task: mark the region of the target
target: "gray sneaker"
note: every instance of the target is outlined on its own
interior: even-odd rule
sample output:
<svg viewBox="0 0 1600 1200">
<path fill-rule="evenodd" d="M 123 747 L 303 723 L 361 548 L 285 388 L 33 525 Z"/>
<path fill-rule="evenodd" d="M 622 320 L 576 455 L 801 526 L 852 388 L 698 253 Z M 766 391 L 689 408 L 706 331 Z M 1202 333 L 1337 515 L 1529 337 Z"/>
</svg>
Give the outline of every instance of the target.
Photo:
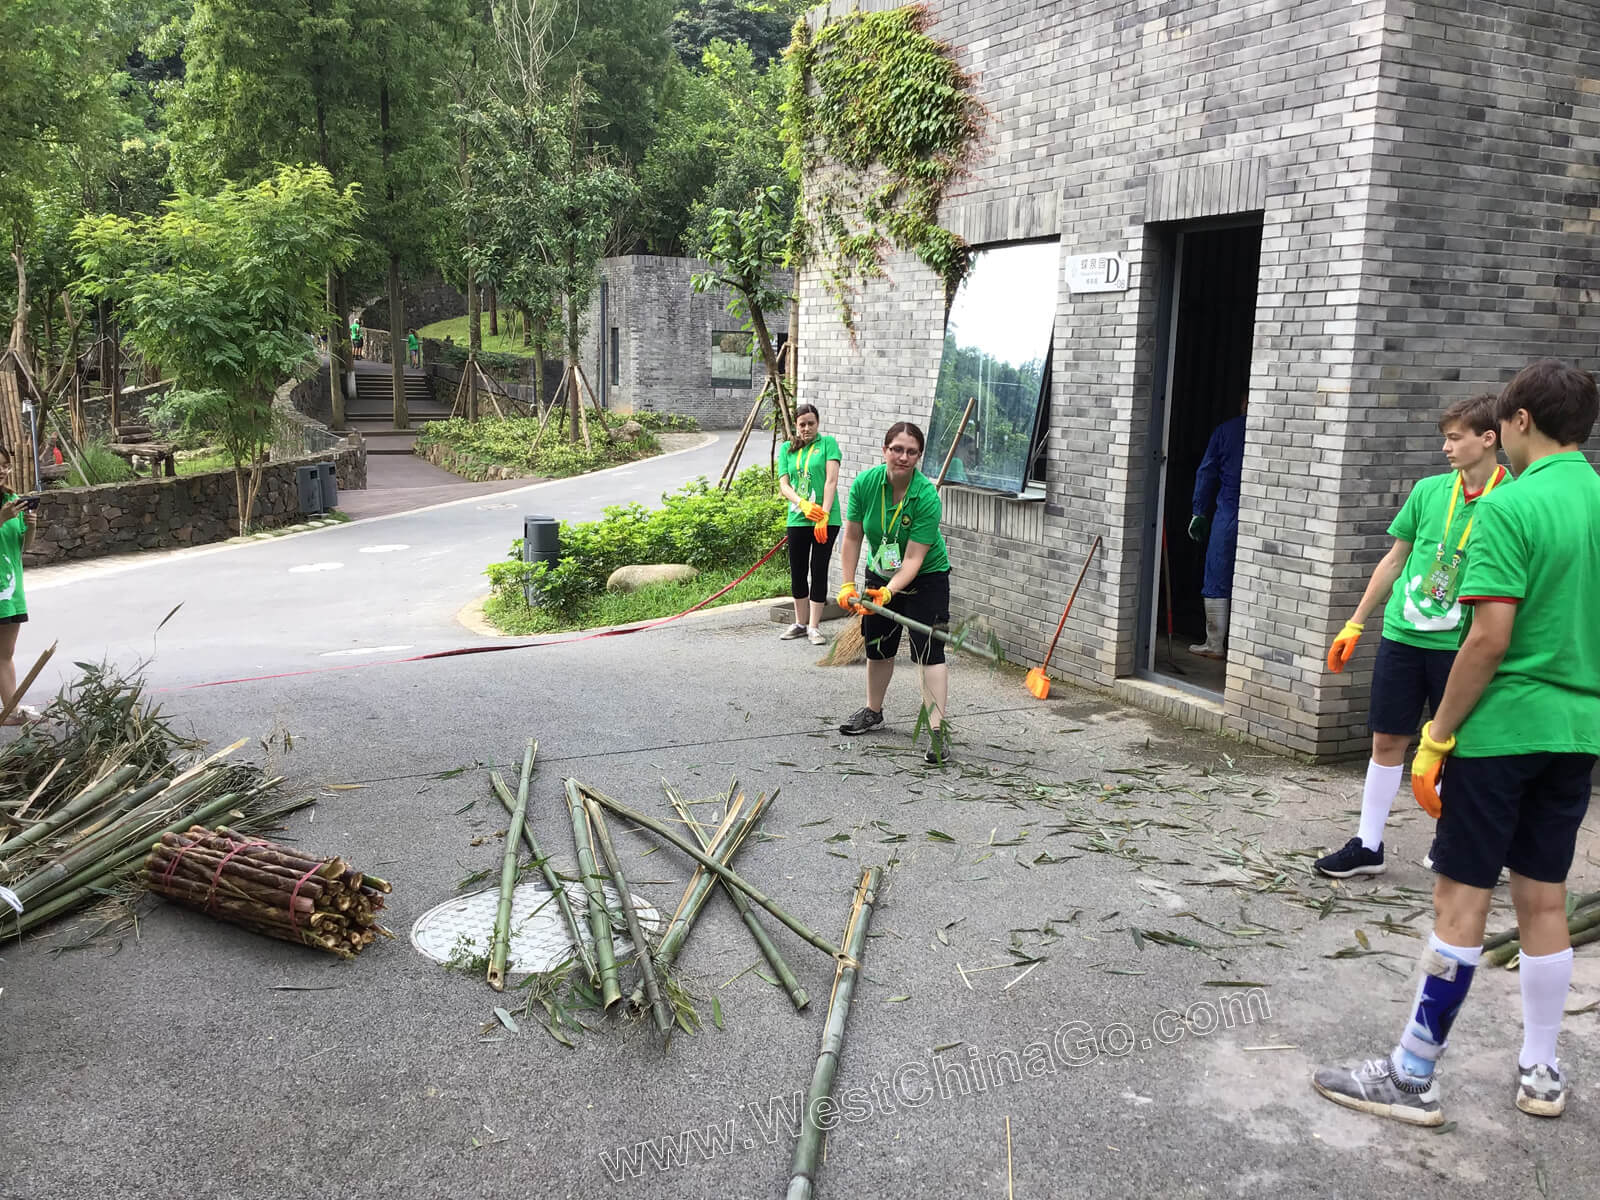
<svg viewBox="0 0 1600 1200">
<path fill-rule="evenodd" d="M 1518 1089 L 1515 1102 L 1518 1109 L 1530 1115 L 1553 1118 L 1561 1116 L 1565 1107 L 1567 1092 L 1566 1083 L 1556 1065 L 1538 1064 L 1529 1068 L 1519 1067 Z"/>
<path fill-rule="evenodd" d="M 1389 1056 L 1366 1061 L 1355 1067 L 1323 1067 L 1315 1071 L 1313 1081 L 1315 1089 L 1325 1097 L 1342 1106 L 1420 1126 L 1439 1126 L 1445 1121 L 1439 1102 L 1439 1090 L 1435 1079 L 1417 1080 L 1399 1071 Z"/>
<path fill-rule="evenodd" d="M 852 736 L 863 734 L 883 724 L 884 719 L 881 711 L 863 707 L 851 715 L 839 728 L 840 733 Z"/>
<path fill-rule="evenodd" d="M 795 623 L 789 626 L 780 636 L 780 640 L 796 640 L 805 637 L 807 632 L 806 628 L 803 624 Z"/>
</svg>

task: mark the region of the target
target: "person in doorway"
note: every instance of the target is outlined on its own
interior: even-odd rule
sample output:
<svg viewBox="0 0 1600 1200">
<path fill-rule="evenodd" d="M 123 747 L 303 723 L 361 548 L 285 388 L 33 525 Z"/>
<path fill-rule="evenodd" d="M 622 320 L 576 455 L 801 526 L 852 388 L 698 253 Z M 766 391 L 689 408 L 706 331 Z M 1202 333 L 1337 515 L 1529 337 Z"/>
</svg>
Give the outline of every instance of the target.
<svg viewBox="0 0 1600 1200">
<path fill-rule="evenodd" d="M 935 483 L 917 469 L 926 442 L 921 429 L 907 421 L 892 425 L 883 440 L 884 462 L 858 475 L 850 487 L 840 555 L 845 582 L 836 597 L 841 607 L 863 613 L 862 630 L 867 656 L 867 703 L 840 726 L 841 734 L 861 735 L 883 724 L 883 701 L 892 676 L 903 629 L 898 623 L 860 608 L 854 579 L 864 542 L 867 550 L 866 597 L 878 605 L 933 628 L 949 623 L 950 563 L 940 529 L 942 507 Z M 911 631 L 911 658 L 919 668 L 931 740 L 925 759 L 933 766 L 945 761 L 944 721 L 948 710 L 948 674 L 943 641 Z"/>
<path fill-rule="evenodd" d="M 421 364 L 420 353 L 420 341 L 415 329 L 407 333 L 407 345 L 408 365 L 413 368 L 420 368 Z"/>
<path fill-rule="evenodd" d="M 1464 627 L 1463 609 L 1456 593 L 1467 556 L 1478 500 L 1509 481 L 1507 472 L 1495 462 L 1499 443 L 1496 395 L 1486 394 L 1452 403 L 1439 419 L 1443 453 L 1453 470 L 1419 480 L 1387 531 L 1396 540 L 1374 570 L 1356 608 L 1328 650 L 1326 665 L 1334 673 L 1342 672 L 1355 650 L 1370 612 L 1387 597 L 1371 688 L 1368 723 L 1372 733 L 1372 751 L 1366 774 L 1357 834 L 1341 848 L 1315 861 L 1314 870 L 1332 878 L 1381 873 L 1385 868 L 1383 830 L 1399 787 L 1406 748 L 1421 723 L 1425 702 L 1430 713 L 1437 712 Z"/>
<path fill-rule="evenodd" d="M 11 490 L 13 466 L 10 451 L 0 445 L 0 709 L 16 698 L 17 683 L 15 653 L 20 627 L 28 618 L 23 582 L 22 551 L 33 542 L 37 523 L 36 505 Z M 39 712 L 18 703 L 6 721 L 7 725 L 19 725 L 38 718 Z"/>
<path fill-rule="evenodd" d="M 363 350 L 364 336 L 359 320 L 352 318 L 350 326 L 350 334 L 354 359 L 359 359 L 363 358 Z"/>
<path fill-rule="evenodd" d="M 829 563 L 841 522 L 837 491 L 842 455 L 835 437 L 819 433 L 820 418 L 816 406 L 806 403 L 796 408 L 795 437 L 782 445 L 779 464 L 779 490 L 788 502 L 787 538 L 795 621 L 780 637 L 784 640 L 808 639 L 811 644 L 820 645 L 827 641 L 819 629 L 826 606 Z"/>
<path fill-rule="evenodd" d="M 1516 1108 L 1532 1116 L 1559 1117 L 1568 1091 L 1556 1052 L 1573 966 L 1564 888 L 1590 798 L 1591 777 L 1600 749 L 1600 623 L 1594 619 L 1594 597 L 1600 593 L 1600 476 L 1580 451 L 1600 415 L 1600 397 L 1593 375 L 1560 362 L 1544 359 L 1523 369 L 1501 392 L 1496 416 L 1517 484 L 1482 497 L 1477 506 L 1471 558 L 1465 565 L 1458 596 L 1473 612 L 1438 709 L 1423 731 L 1411 772 L 1413 794 L 1437 818 L 1435 920 L 1409 1018 L 1392 1052 L 1352 1067 L 1323 1067 L 1312 1075 L 1316 1091 L 1340 1105 L 1426 1127 L 1444 1123 L 1435 1070 L 1475 976 L 1494 884 L 1502 866 L 1508 868 L 1521 943 L 1519 972 L 1524 1034 L 1517 1065 Z"/>
<path fill-rule="evenodd" d="M 1224 658 L 1229 622 L 1229 609 L 1237 540 L 1238 515 L 1248 395 L 1241 399 L 1240 415 L 1222 423 L 1213 431 L 1197 473 L 1188 534 L 1192 541 L 1206 545 L 1202 593 L 1206 627 L 1205 642 L 1189 647 L 1193 654 L 1214 659 Z"/>
</svg>

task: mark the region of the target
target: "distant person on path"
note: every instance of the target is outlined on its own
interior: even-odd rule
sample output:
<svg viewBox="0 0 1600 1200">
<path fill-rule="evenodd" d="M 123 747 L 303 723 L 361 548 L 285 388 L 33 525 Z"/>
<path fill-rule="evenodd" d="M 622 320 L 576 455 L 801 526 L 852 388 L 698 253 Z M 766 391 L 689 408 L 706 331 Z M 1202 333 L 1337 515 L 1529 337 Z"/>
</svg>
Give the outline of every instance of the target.
<svg viewBox="0 0 1600 1200">
<path fill-rule="evenodd" d="M 1327 669 L 1339 674 L 1355 650 L 1369 613 L 1387 598 L 1374 666 L 1368 721 L 1372 734 L 1372 751 L 1366 774 L 1357 836 L 1313 864 L 1315 871 L 1335 879 L 1384 871 L 1383 831 L 1400 784 L 1406 749 L 1421 724 L 1424 706 L 1436 713 L 1467 621 L 1457 593 L 1470 546 L 1477 501 L 1510 482 L 1507 472 L 1495 462 L 1499 444 L 1496 395 L 1486 394 L 1450 404 L 1439 420 L 1444 453 L 1453 470 L 1419 480 L 1387 531 L 1396 540 L 1375 569 L 1354 612 L 1335 639 L 1327 655 Z"/>
<path fill-rule="evenodd" d="M 1530 1116 L 1559 1117 L 1569 1092 L 1556 1052 L 1573 970 L 1565 885 L 1590 800 L 1591 778 L 1600 749 L 1600 622 L 1595 619 L 1595 597 L 1600 594 L 1600 476 L 1580 451 L 1600 415 L 1600 395 L 1591 374 L 1550 359 L 1524 367 L 1500 394 L 1497 412 L 1502 440 L 1517 481 L 1477 501 L 1471 551 L 1457 595 L 1473 612 L 1438 709 L 1424 729 L 1411 769 L 1412 794 L 1439 821 L 1435 841 L 1435 925 L 1422 954 L 1421 975 L 1409 1017 L 1393 1050 L 1356 1066 L 1317 1068 L 1312 1079 L 1317 1092 L 1343 1106 L 1427 1127 L 1444 1123 L 1435 1072 L 1479 963 L 1492 892 L 1502 867 L 1508 868 L 1520 939 L 1519 975 L 1524 1034 L 1517 1062 L 1515 1105 Z"/>
<path fill-rule="evenodd" d="M 1193 541 L 1207 544 L 1202 591 L 1206 628 L 1205 642 L 1189 647 L 1192 653 L 1206 658 L 1223 659 L 1229 625 L 1229 610 L 1236 551 L 1239 504 L 1248 395 L 1240 402 L 1240 415 L 1222 423 L 1214 430 L 1197 473 L 1188 534 Z"/>
<path fill-rule="evenodd" d="M 421 364 L 420 353 L 420 342 L 416 330 L 411 330 L 407 336 L 407 343 L 408 365 L 414 368 L 420 368 Z"/>
<path fill-rule="evenodd" d="M 835 437 L 819 433 L 820 418 L 815 405 L 802 404 L 796 410 L 795 437 L 782 446 L 779 464 L 779 490 L 788 502 L 787 538 L 795 621 L 780 637 L 782 641 L 804 638 L 819 646 L 827 641 L 819 629 L 828 596 L 828 575 L 832 551 L 841 523 L 837 491 L 842 455 Z"/>
<path fill-rule="evenodd" d="M 354 359 L 360 359 L 364 357 L 363 352 L 364 335 L 358 319 L 352 319 L 350 327 L 350 333 Z"/>
<path fill-rule="evenodd" d="M 854 579 L 864 542 L 867 550 L 866 597 L 878 605 L 932 628 L 949 624 L 950 564 L 940 529 L 942 507 L 936 484 L 917 468 L 926 443 L 922 431 L 909 421 L 890 426 L 883 443 L 884 462 L 858 475 L 851 484 L 840 557 L 845 581 L 836 599 L 842 608 L 863 612 L 862 630 L 867 658 L 867 704 L 839 727 L 842 734 L 861 735 L 883 724 L 883 704 L 904 627 L 894 621 L 859 608 Z M 942 765 L 945 758 L 944 721 L 948 708 L 948 669 L 943 642 L 922 633 L 910 632 L 911 656 L 922 676 L 923 701 L 932 738 L 925 760 L 931 765 Z"/>
<path fill-rule="evenodd" d="M 32 543 L 37 521 L 35 506 L 11 490 L 12 462 L 10 451 L 0 445 L 0 709 L 12 700 L 17 688 L 17 681 L 14 657 L 21 624 L 28 620 L 23 584 L 22 550 Z M 19 704 L 4 723 L 11 725 L 19 725 L 38 718 L 38 711 Z"/>
</svg>

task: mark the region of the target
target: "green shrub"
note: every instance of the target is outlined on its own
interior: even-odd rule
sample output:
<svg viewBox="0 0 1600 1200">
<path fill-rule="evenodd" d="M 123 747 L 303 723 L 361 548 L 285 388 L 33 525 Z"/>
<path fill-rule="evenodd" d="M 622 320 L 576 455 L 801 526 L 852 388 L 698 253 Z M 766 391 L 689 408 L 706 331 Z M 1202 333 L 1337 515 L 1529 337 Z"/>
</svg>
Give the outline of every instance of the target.
<svg viewBox="0 0 1600 1200">
<path fill-rule="evenodd" d="M 533 448 L 539 421 L 531 418 L 483 419 L 473 423 L 460 418 L 428 423 L 417 435 L 414 450 L 423 454 L 432 446 L 443 446 L 480 465 L 506 466 L 525 473 L 554 478 L 565 477 L 634 461 L 660 452 L 659 444 L 651 432 L 626 442 L 610 442 L 592 422 L 592 449 L 586 449 L 582 443 L 568 443 L 558 429 L 547 428 L 536 452 Z"/>
<path fill-rule="evenodd" d="M 481 350 L 476 355 L 479 366 L 487 373 L 499 379 L 520 382 L 530 379 L 533 361 L 531 357 Z M 468 361 L 468 347 L 460 344 L 441 345 L 437 356 L 439 361 L 459 367 Z"/>
<path fill-rule="evenodd" d="M 163 394 L 145 410 L 145 419 L 157 435 L 180 449 L 196 449 L 216 440 L 215 435 L 225 422 L 227 401 L 223 394 L 214 390 L 195 391 L 175 388 Z"/>
<path fill-rule="evenodd" d="M 740 474 L 727 494 L 699 479 L 663 497 L 663 508 L 648 510 L 637 504 L 608 507 L 601 521 L 561 523 L 561 557 L 555 565 L 522 563 L 522 538 L 512 542 L 509 560 L 489 564 L 486 572 L 496 593 L 519 593 L 526 583 L 537 587 L 544 606 L 566 616 L 579 611 L 603 592 L 610 574 L 618 567 L 635 563 L 682 562 L 706 572 L 748 566 L 768 550 L 784 529 L 786 506 L 768 469 L 753 466 Z"/>
<path fill-rule="evenodd" d="M 134 474 L 130 463 L 110 451 L 103 441 L 89 441 L 79 447 L 75 456 L 69 458 L 68 486 L 77 487 L 123 482 L 133 478 Z"/>
<path fill-rule="evenodd" d="M 630 414 L 607 414 L 608 421 L 619 424 L 628 420 L 636 420 L 646 431 L 654 433 L 666 431 L 685 432 L 695 432 L 701 429 L 696 419 L 686 415 L 648 411 L 638 411 Z"/>
</svg>

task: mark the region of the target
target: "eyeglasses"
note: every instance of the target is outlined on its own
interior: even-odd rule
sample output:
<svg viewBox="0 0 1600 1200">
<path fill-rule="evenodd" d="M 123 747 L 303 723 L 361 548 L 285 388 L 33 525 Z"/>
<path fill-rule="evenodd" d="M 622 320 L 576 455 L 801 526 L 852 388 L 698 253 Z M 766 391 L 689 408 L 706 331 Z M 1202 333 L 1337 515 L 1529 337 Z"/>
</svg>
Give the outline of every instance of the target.
<svg viewBox="0 0 1600 1200">
<path fill-rule="evenodd" d="M 922 449 L 911 447 L 889 446 L 885 448 L 885 453 L 898 456 L 914 458 L 919 457 L 922 453 Z"/>
</svg>

